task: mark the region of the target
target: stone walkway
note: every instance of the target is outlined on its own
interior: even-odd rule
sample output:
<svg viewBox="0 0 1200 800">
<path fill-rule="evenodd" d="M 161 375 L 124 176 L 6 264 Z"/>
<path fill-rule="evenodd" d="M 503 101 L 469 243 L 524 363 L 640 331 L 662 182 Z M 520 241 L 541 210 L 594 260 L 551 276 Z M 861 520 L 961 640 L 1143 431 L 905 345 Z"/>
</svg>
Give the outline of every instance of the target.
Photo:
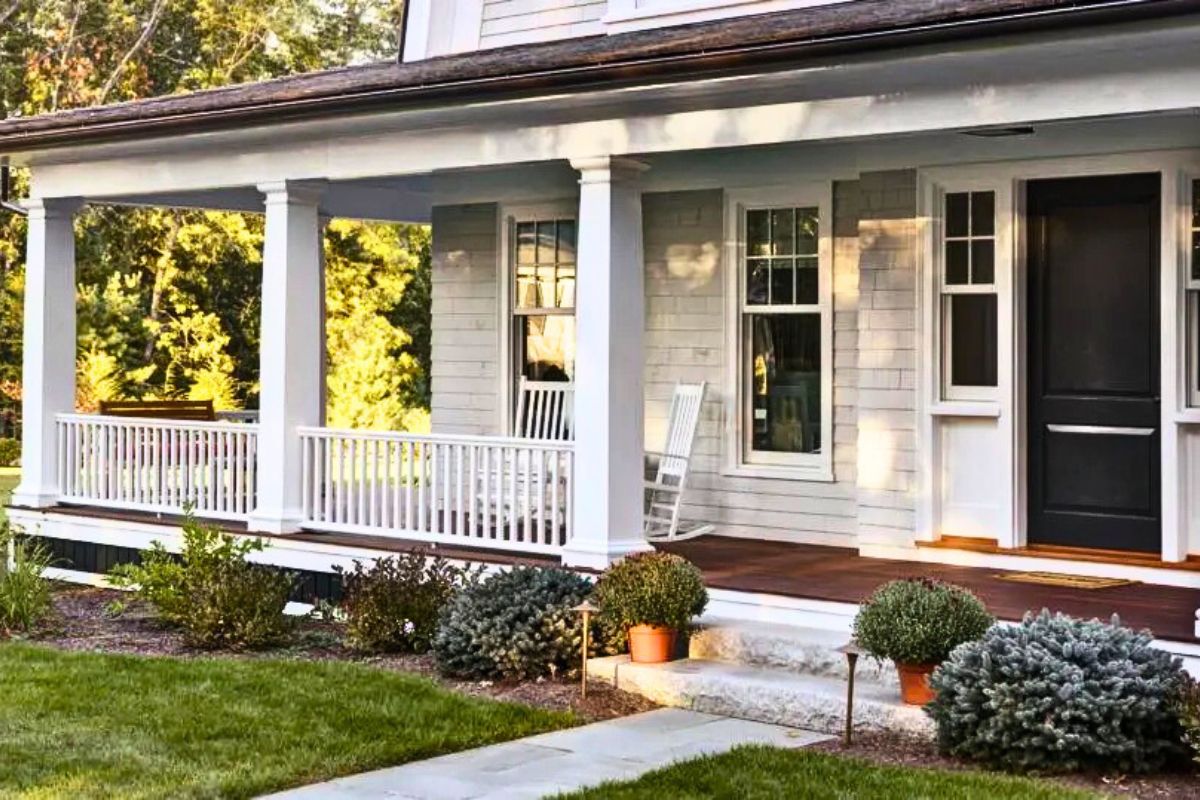
<svg viewBox="0 0 1200 800">
<path fill-rule="evenodd" d="M 627 780 L 677 761 L 725 751 L 742 744 L 764 744 L 797 749 L 830 738 L 823 734 L 677 709 L 660 709 L 628 717 L 540 735 L 340 779 L 272 795 L 272 800 L 465 800 L 479 798 L 514 800 L 531 800 L 591 786 L 610 780 Z"/>
</svg>

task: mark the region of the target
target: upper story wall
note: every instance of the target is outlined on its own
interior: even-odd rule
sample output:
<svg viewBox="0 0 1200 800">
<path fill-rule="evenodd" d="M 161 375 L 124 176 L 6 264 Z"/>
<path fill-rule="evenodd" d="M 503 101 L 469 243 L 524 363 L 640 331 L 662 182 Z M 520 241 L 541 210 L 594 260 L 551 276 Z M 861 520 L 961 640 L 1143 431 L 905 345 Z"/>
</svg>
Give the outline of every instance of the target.
<svg viewBox="0 0 1200 800">
<path fill-rule="evenodd" d="M 408 24 L 405 41 L 404 60 L 411 61 L 437 56 L 512 45 L 648 29 L 754 14 L 758 14 L 853 1 L 849 0 L 409 0 Z"/>
</svg>

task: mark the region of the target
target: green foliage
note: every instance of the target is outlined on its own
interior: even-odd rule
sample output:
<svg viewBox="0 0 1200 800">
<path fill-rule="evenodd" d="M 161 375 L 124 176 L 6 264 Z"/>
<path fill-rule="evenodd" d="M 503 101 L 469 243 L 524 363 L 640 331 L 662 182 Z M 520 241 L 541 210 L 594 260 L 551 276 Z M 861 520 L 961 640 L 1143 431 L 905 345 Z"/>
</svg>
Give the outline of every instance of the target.
<svg viewBox="0 0 1200 800">
<path fill-rule="evenodd" d="M 854 623 L 854 637 L 858 644 L 874 657 L 912 665 L 938 664 L 945 660 L 958 645 L 978 639 L 992 626 L 994 620 L 980 600 L 967 590 L 954 585 L 927 579 L 907 579 L 890 582 L 878 588 L 861 606 Z"/>
<path fill-rule="evenodd" d="M 1038 616 L 1028 615 L 1020 626 L 994 626 L 981 640 L 960 646 L 931 678 L 938 697 L 926 709 L 937 724 L 939 747 L 949 754 L 1017 772 L 1060 772 L 1090 769 L 1121 773 L 1142 773 L 1157 770 L 1182 753 L 1181 732 L 1173 705 L 1186 679 L 1179 660 L 1151 646 L 1152 634 L 1124 628 L 1115 618 L 1110 625 L 1097 620 L 1084 621 L 1044 611 Z"/>
<path fill-rule="evenodd" d="M 189 645 L 204 648 L 255 648 L 277 643 L 290 633 L 294 621 L 283 613 L 294 584 L 294 575 L 246 561 L 247 554 L 265 549 L 261 540 L 233 536 L 201 523 L 189 515 L 183 525 L 183 548 L 179 556 L 170 553 L 157 541 L 143 554 L 140 563 L 119 565 L 109 575 L 114 586 L 133 589 L 139 597 L 153 605 L 162 621 L 181 627 Z"/>
<path fill-rule="evenodd" d="M 48 800 L 156 800 L 245 800 L 290 788 L 540 733 L 579 723 L 574 715 L 475 697 L 441 688 L 432 681 L 399 671 L 358 664 L 270 658 L 166 658 L 65 652 L 45 647 L 9 643 L 0 646 L 0 730 L 4 731 L 0 797 Z"/>
<path fill-rule="evenodd" d="M 1186 675 L 1173 705 L 1173 711 L 1178 718 L 1183 731 L 1184 742 L 1189 748 L 1195 761 L 1200 764 L 1200 683 Z"/>
<path fill-rule="evenodd" d="M 15 466 L 19 466 L 21 454 L 21 443 L 19 439 L 11 438 L 0 438 L 0 466 L 8 467 Z"/>
<path fill-rule="evenodd" d="M 6 521 L 0 524 L 0 630 L 7 633 L 30 630 L 48 614 L 52 604 L 50 581 L 43 577 L 44 570 L 51 566 L 52 558 L 45 546 L 25 536 Z"/>
<path fill-rule="evenodd" d="M 467 568 L 452 565 L 440 556 L 431 556 L 422 551 L 413 551 L 377 560 L 368 567 L 356 560 L 353 570 L 335 569 L 342 579 L 343 597 L 338 607 L 346 619 L 348 640 L 353 648 L 369 652 L 425 652 L 430 649 L 441 612 L 456 591 L 473 580 L 477 573 Z"/>
<path fill-rule="evenodd" d="M 588 596 L 592 586 L 585 578 L 564 569 L 519 566 L 496 574 L 459 592 L 447 605 L 434 641 L 434 650 L 440 669 L 448 675 L 469 678 L 502 678 L 522 680 L 556 673 L 579 663 L 582 643 L 580 617 L 570 610 Z"/>
<path fill-rule="evenodd" d="M 702 576 L 698 568 L 680 556 L 655 551 L 631 555 L 610 566 L 598 581 L 593 595 L 601 609 L 604 623 L 620 637 L 632 626 L 643 624 L 686 630 L 693 618 L 702 614 L 708 599 Z"/>
</svg>

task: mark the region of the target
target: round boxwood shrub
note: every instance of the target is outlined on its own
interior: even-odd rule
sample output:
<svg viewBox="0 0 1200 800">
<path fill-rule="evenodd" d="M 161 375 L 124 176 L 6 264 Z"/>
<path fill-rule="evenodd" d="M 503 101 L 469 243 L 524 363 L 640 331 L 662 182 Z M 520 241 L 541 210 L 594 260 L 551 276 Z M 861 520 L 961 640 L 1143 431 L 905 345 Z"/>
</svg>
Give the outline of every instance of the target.
<svg viewBox="0 0 1200 800">
<path fill-rule="evenodd" d="M 592 586 L 588 580 L 570 571 L 555 568 L 515 567 L 510 570 L 497 573 L 455 595 L 444 609 L 433 645 L 439 668 L 447 675 L 476 679 L 528 679 L 567 670 L 579 664 L 581 641 L 580 616 L 570 610 L 589 595 Z"/>
<path fill-rule="evenodd" d="M 938 664 L 945 660 L 958 645 L 978 639 L 993 625 L 994 619 L 975 595 L 962 587 L 930 579 L 905 579 L 890 582 L 880 587 L 862 604 L 854 623 L 854 638 L 861 647 L 878 659 L 890 659 L 902 664 L 919 665 Z"/>
<path fill-rule="evenodd" d="M 944 752 L 1015 772 L 1054 772 L 1093 769 L 1109 772 L 1139 773 L 1157 770 L 1183 752 L 1182 735 L 1175 704 L 1186 679 L 1179 660 L 1151 646 L 1152 634 L 1124 628 L 1115 617 L 1110 625 L 1099 620 L 1083 621 L 1043 611 L 1039 616 L 1027 615 L 1020 626 L 994 626 L 981 640 L 960 647 L 934 674 L 931 683 L 938 696 L 926 709 L 937 724 L 939 746 Z"/>
<path fill-rule="evenodd" d="M 622 636 L 629 627 L 642 624 L 683 630 L 687 628 L 693 618 L 700 615 L 706 606 L 708 598 L 701 572 L 692 563 L 677 555 L 656 551 L 631 555 L 610 566 L 603 574 L 596 585 L 594 598 L 601 608 L 605 625 Z"/>
</svg>

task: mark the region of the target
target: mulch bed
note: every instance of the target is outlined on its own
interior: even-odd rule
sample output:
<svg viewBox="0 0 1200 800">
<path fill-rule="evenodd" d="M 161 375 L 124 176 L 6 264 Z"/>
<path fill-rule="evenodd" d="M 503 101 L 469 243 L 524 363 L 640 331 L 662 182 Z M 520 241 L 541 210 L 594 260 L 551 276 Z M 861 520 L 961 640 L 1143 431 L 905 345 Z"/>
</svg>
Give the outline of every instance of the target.
<svg viewBox="0 0 1200 800">
<path fill-rule="evenodd" d="M 979 769 L 978 765 L 941 755 L 932 743 L 908 737 L 879 734 L 856 734 L 852 745 L 846 748 L 840 739 L 814 745 L 812 749 L 864 759 L 876 764 L 958 771 Z M 1138 800 L 1173 800 L 1186 798 L 1193 800 L 1200 796 L 1200 775 L 1195 772 L 1181 772 L 1176 774 L 1164 774 L 1145 777 L 1086 774 L 1055 776 L 1049 778 L 1070 787 L 1100 792 Z"/>
<path fill-rule="evenodd" d="M 309 619 L 300 620 L 294 640 L 285 647 L 246 653 L 215 652 L 187 647 L 180 632 L 159 624 L 148 607 L 125 592 L 84 586 L 62 585 L 56 588 L 52 617 L 28 639 L 64 650 L 173 657 L 288 658 L 318 661 L 346 661 L 425 676 L 450 689 L 470 695 L 515 702 L 548 709 L 573 711 L 588 722 L 615 718 L 654 709 L 656 705 L 639 696 L 622 692 L 597 682 L 589 683 L 587 699 L 581 699 L 578 681 L 543 679 L 522 682 L 460 681 L 439 676 L 432 655 L 404 655 L 364 656 L 344 646 L 339 624 Z M 115 605 L 124 606 L 118 614 L 111 610 Z"/>
</svg>

